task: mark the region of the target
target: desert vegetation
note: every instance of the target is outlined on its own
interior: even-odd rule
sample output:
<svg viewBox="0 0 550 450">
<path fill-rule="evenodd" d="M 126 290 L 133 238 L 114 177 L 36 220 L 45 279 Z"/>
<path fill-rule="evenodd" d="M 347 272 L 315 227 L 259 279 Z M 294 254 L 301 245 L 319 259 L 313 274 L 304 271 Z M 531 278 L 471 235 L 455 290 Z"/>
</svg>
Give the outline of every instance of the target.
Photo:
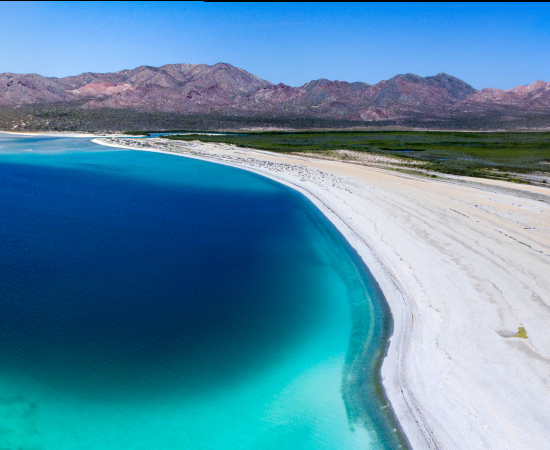
<svg viewBox="0 0 550 450">
<path fill-rule="evenodd" d="M 344 159 L 353 159 L 353 152 L 363 152 L 389 156 L 401 160 L 403 168 L 449 174 L 501 179 L 518 182 L 531 182 L 528 175 L 550 173 L 550 132 L 457 132 L 411 131 L 344 131 L 262 132 L 213 135 L 188 134 L 165 136 L 171 140 L 199 140 L 203 142 L 221 142 L 249 148 L 278 152 L 295 152 L 329 156 Z M 545 184 L 544 175 L 540 182 Z"/>
</svg>

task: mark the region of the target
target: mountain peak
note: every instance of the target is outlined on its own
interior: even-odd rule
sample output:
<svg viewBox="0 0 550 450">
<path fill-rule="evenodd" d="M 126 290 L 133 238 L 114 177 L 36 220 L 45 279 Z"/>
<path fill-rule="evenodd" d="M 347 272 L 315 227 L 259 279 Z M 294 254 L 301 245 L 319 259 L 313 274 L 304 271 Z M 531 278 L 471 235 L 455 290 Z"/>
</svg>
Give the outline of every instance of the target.
<svg viewBox="0 0 550 450">
<path fill-rule="evenodd" d="M 34 74 L 0 74 L 0 106 L 60 102 L 83 108 L 109 108 L 172 112 L 180 114 L 207 114 L 308 116 L 354 120 L 373 120 L 401 117 L 459 114 L 461 110 L 470 111 L 475 103 L 478 112 L 502 107 L 529 110 L 550 109 L 550 83 L 539 80 L 532 84 L 505 91 L 494 89 L 477 90 L 467 83 L 444 72 L 425 77 L 410 73 L 400 74 L 373 85 L 361 82 L 352 83 L 322 78 L 294 87 L 280 83 L 276 85 L 229 63 L 220 62 L 215 64 L 166 64 L 160 67 L 145 65 L 112 73 L 85 73 L 75 76 L 60 78 L 49 78 Z"/>
</svg>

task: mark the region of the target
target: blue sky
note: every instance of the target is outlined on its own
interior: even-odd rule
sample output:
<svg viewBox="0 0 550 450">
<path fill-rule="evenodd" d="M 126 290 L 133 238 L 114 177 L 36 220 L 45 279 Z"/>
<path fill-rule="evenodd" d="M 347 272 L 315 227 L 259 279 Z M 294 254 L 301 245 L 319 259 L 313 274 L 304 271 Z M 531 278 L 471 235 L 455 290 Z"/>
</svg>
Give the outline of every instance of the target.
<svg viewBox="0 0 550 450">
<path fill-rule="evenodd" d="M 269 4 L 149 2 L 0 2 L 0 72 L 29 73 L 60 77 L 89 71 L 110 72 L 145 65 L 158 66 L 169 63 L 207 63 L 228 62 L 275 83 L 281 82 L 295 86 L 314 79 L 323 78 L 374 83 L 401 73 L 413 73 L 424 76 L 445 72 L 462 79 L 479 89 L 485 87 L 509 88 L 539 80 L 550 81 L 550 4 L 357 4 L 327 3 Z"/>
</svg>

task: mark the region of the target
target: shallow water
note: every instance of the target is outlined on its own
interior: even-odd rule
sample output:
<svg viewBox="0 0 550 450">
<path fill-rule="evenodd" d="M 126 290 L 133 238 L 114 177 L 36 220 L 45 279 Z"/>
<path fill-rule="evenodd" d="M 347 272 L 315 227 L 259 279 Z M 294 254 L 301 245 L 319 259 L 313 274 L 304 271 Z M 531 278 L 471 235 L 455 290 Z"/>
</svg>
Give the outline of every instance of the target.
<svg viewBox="0 0 550 450">
<path fill-rule="evenodd" d="M 376 366 L 391 322 L 375 282 L 339 233 L 306 198 L 286 187 L 243 170 L 170 155 L 108 149 L 81 139 L 0 136 L 0 352 L 0 448 L 45 449 L 385 449 L 400 445 L 376 380 Z"/>
</svg>

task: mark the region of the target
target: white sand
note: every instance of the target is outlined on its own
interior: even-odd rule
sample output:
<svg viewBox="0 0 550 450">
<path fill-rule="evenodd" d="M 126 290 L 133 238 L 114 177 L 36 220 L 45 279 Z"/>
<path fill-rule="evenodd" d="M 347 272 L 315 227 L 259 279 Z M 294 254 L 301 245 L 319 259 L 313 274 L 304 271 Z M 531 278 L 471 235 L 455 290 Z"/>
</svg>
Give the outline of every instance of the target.
<svg viewBox="0 0 550 450">
<path fill-rule="evenodd" d="M 413 449 L 550 449 L 550 189 L 497 181 L 464 178 L 432 179 L 358 165 L 244 149 L 222 144 L 169 143 L 165 150 L 245 168 L 282 182 L 307 195 L 339 229 L 360 254 L 378 281 L 390 306 L 394 321 L 394 332 L 382 369 L 383 385 L 397 417 Z M 526 328 L 528 339 L 512 337 L 521 325 Z M 125 145 L 135 145 L 135 149 L 153 151 L 142 147 L 147 143 L 127 140 Z"/>
</svg>

